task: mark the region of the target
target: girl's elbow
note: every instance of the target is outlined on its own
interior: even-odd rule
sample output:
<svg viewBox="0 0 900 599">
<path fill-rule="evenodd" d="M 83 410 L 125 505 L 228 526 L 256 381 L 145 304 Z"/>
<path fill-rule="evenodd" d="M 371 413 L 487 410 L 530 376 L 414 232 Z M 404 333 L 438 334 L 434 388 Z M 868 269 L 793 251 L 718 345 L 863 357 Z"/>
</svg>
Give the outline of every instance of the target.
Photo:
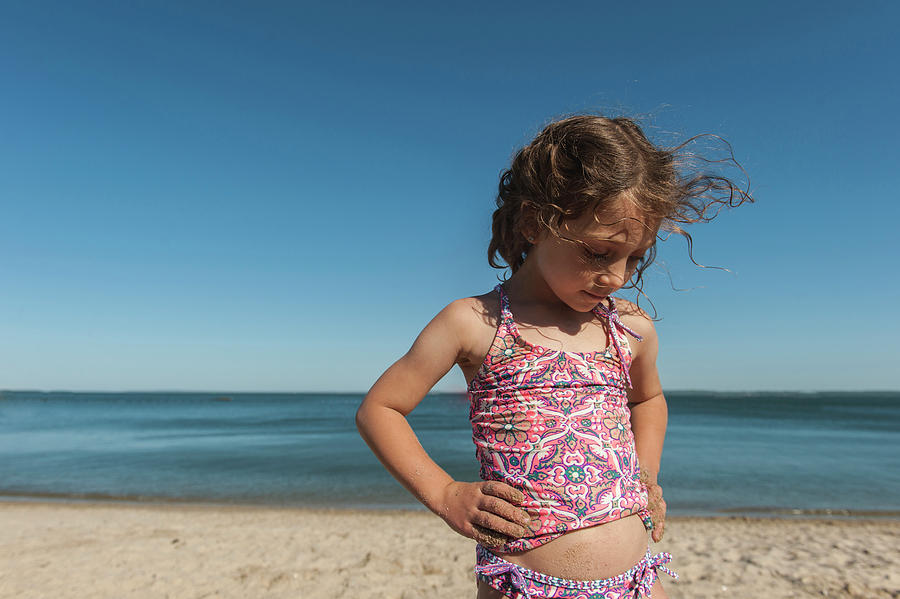
<svg viewBox="0 0 900 599">
<path fill-rule="evenodd" d="M 367 437 L 367 431 L 371 429 L 374 422 L 377 418 L 379 408 L 384 407 L 373 400 L 370 393 L 365 398 L 357 410 L 355 416 L 355 421 L 357 429 L 364 438 Z"/>
<path fill-rule="evenodd" d="M 364 401 L 357 410 L 355 416 L 355 422 L 358 432 L 365 438 L 365 431 L 369 421 L 370 416 L 369 411 L 369 407 L 364 399 Z"/>
<path fill-rule="evenodd" d="M 384 394 L 370 391 L 357 410 L 355 416 L 356 428 L 363 437 L 368 440 L 369 434 L 386 427 L 396 426 L 396 417 L 405 418 L 408 412 L 404 410 Z"/>
</svg>

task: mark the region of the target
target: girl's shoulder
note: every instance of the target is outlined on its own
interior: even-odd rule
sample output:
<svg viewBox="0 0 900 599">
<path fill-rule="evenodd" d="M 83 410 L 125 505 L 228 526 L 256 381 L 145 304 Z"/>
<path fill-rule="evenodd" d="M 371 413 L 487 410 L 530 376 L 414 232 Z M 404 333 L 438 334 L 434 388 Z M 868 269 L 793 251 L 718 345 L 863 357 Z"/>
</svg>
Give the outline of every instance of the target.
<svg viewBox="0 0 900 599">
<path fill-rule="evenodd" d="M 493 290 L 488 293 L 461 298 L 453 301 L 444 308 L 441 313 L 453 327 L 461 331 L 472 329 L 481 330 L 485 327 L 496 328 L 500 318 L 499 296 L 497 290 Z"/>
<path fill-rule="evenodd" d="M 461 365 L 480 363 L 489 349 L 500 320 L 499 295 L 495 290 L 484 294 L 466 297 L 455 300 L 446 306 L 436 318 L 442 320 L 442 324 L 448 332 L 452 332 L 459 346 L 459 361 Z"/>
</svg>

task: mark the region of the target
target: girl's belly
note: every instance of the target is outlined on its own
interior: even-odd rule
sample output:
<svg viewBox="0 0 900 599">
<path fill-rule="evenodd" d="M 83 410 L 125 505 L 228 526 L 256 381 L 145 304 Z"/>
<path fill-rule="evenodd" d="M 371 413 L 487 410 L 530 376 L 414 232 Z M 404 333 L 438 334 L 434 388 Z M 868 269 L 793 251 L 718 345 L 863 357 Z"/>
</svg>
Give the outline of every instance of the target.
<svg viewBox="0 0 900 599">
<path fill-rule="evenodd" d="M 518 553 L 500 554 L 506 561 L 553 576 L 575 580 L 594 580 L 612 577 L 627 571 L 645 556 L 648 544 L 648 533 L 638 515 L 634 514 L 610 522 L 569 532 L 541 546 Z"/>
</svg>

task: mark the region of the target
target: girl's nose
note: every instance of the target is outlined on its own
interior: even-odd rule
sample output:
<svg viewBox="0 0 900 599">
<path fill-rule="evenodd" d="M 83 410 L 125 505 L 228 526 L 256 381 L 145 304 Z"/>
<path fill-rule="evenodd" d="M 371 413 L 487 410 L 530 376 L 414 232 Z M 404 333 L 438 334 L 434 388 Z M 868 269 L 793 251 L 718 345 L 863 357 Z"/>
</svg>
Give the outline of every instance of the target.
<svg viewBox="0 0 900 599">
<path fill-rule="evenodd" d="M 604 272 L 600 273 L 599 279 L 601 284 L 605 286 L 621 287 L 626 283 L 627 260 L 623 259 L 608 265 L 608 267 Z"/>
</svg>

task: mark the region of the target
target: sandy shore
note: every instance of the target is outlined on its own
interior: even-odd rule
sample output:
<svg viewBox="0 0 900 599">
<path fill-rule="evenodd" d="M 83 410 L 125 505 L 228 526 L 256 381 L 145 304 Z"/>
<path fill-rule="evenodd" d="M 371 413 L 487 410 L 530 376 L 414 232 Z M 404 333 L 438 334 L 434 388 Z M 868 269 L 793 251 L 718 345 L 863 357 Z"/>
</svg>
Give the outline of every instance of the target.
<svg viewBox="0 0 900 599">
<path fill-rule="evenodd" d="M 0 503 L 0 597 L 11 598 L 318 598 L 474 598 L 473 543 L 453 533 L 442 521 L 426 512 L 361 512 L 188 505 L 45 503 Z M 792 520 L 730 518 L 673 518 L 667 525 L 667 538 L 655 548 L 674 553 L 672 567 L 682 575 L 678 582 L 662 578 L 671 598 L 741 597 L 764 598 L 845 597 L 861 598 L 900 597 L 900 521 Z"/>
</svg>

